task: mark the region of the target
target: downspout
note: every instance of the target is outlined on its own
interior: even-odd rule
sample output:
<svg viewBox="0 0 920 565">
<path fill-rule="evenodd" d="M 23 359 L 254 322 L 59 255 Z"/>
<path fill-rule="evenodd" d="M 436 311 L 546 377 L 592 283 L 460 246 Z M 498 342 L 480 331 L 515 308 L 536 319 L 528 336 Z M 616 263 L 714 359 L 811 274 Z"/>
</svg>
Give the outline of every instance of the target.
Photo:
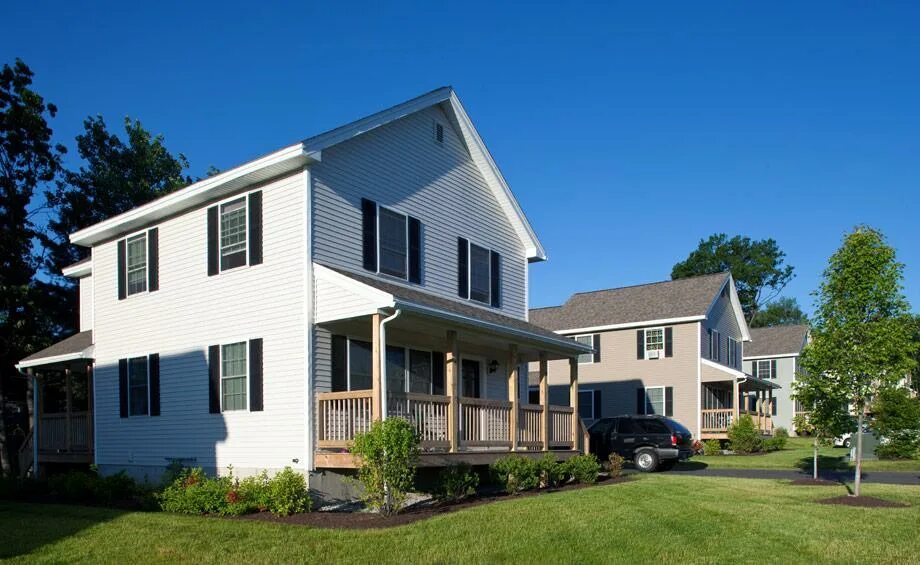
<svg viewBox="0 0 920 565">
<path fill-rule="evenodd" d="M 383 319 L 380 323 L 379 331 L 380 333 L 380 342 L 379 361 L 381 369 L 381 420 L 386 420 L 388 412 L 387 401 L 387 381 L 386 358 L 386 325 L 401 315 L 402 310 L 397 308 L 393 314 Z"/>
</svg>

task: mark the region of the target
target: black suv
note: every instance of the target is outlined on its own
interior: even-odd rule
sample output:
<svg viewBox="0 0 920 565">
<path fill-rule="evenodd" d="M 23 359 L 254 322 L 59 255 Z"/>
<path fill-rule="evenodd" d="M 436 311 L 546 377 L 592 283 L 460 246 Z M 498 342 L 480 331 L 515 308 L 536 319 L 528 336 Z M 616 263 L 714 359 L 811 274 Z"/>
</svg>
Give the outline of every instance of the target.
<svg viewBox="0 0 920 565">
<path fill-rule="evenodd" d="M 640 416 L 623 416 L 600 419 L 590 427 L 590 449 L 601 461 L 606 460 L 611 453 L 617 453 L 628 460 L 632 460 L 639 471 L 652 472 L 656 470 L 669 470 L 680 460 L 684 460 L 692 457 L 692 434 L 687 428 L 672 419 L 661 416 Z"/>
</svg>

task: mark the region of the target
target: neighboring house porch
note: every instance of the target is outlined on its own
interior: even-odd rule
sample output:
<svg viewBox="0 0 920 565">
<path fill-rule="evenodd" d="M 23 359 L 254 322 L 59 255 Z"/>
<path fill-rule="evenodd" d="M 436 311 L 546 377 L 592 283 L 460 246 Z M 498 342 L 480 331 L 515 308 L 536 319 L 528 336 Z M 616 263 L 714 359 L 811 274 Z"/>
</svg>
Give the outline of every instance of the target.
<svg viewBox="0 0 920 565">
<path fill-rule="evenodd" d="M 511 451 L 534 456 L 553 449 L 563 459 L 586 447 L 585 429 L 578 415 L 578 366 L 574 359 L 589 348 L 525 322 L 456 301 L 444 299 L 378 279 L 316 266 L 315 407 L 316 411 L 315 468 L 351 468 L 357 466 L 348 449 L 356 434 L 369 430 L 372 423 L 385 417 L 404 417 L 414 424 L 421 438 L 421 466 L 440 466 L 460 461 L 484 465 Z M 552 407 L 548 402 L 547 363 L 548 359 L 570 359 L 570 405 Z M 540 403 L 527 404 L 526 362 L 541 362 Z"/>
<path fill-rule="evenodd" d="M 743 414 L 751 415 L 755 425 L 763 435 L 771 435 L 773 431 L 773 416 L 775 409 L 774 389 L 780 388 L 777 384 L 735 371 L 728 371 L 721 367 L 717 367 L 704 360 L 701 372 L 701 439 L 727 439 L 728 428 Z"/>
<path fill-rule="evenodd" d="M 92 331 L 86 331 L 67 338 L 25 359 L 17 365 L 18 369 L 32 378 L 29 402 L 30 428 L 19 451 L 20 473 L 38 475 L 42 464 L 89 464 L 93 462 L 92 365 Z"/>
</svg>

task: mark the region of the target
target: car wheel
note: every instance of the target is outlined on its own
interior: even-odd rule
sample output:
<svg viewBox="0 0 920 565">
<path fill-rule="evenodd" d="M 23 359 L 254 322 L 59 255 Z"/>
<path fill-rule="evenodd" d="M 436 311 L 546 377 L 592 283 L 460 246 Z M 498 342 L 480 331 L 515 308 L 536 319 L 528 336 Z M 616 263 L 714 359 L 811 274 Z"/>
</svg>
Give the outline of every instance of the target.
<svg viewBox="0 0 920 565">
<path fill-rule="evenodd" d="M 850 449 L 851 445 L 851 441 L 850 438 L 848 438 L 843 441 L 843 447 L 847 449 Z"/>
<path fill-rule="evenodd" d="M 653 472 L 658 468 L 659 462 L 658 454 L 653 449 L 641 449 L 636 453 L 634 461 L 635 467 L 642 472 Z"/>
<path fill-rule="evenodd" d="M 665 461 L 660 463 L 658 467 L 658 471 L 670 471 L 676 466 L 677 462 L 676 460 Z"/>
</svg>

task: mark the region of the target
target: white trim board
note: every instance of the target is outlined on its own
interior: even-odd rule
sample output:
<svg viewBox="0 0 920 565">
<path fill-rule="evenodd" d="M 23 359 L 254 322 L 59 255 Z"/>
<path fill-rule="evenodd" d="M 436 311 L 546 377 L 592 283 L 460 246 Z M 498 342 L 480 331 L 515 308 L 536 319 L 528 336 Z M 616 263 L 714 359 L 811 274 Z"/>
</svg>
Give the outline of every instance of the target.
<svg viewBox="0 0 920 565">
<path fill-rule="evenodd" d="M 643 321 L 597 326 L 586 327 L 573 329 L 555 330 L 555 333 L 562 335 L 569 336 L 573 334 L 585 334 L 589 333 L 623 329 L 670 325 L 700 321 L 707 318 L 701 315 L 693 316 Z"/>
<path fill-rule="evenodd" d="M 752 356 L 743 356 L 742 359 L 744 361 L 754 360 L 771 359 L 786 358 L 791 357 L 798 357 L 801 353 L 784 353 L 780 354 L 775 354 Z"/>
<path fill-rule="evenodd" d="M 84 359 L 92 359 L 92 346 L 80 352 L 72 353 L 37 359 L 27 361 L 23 361 L 15 365 L 16 369 L 30 368 L 38 366 L 62 362 Z"/>
</svg>

